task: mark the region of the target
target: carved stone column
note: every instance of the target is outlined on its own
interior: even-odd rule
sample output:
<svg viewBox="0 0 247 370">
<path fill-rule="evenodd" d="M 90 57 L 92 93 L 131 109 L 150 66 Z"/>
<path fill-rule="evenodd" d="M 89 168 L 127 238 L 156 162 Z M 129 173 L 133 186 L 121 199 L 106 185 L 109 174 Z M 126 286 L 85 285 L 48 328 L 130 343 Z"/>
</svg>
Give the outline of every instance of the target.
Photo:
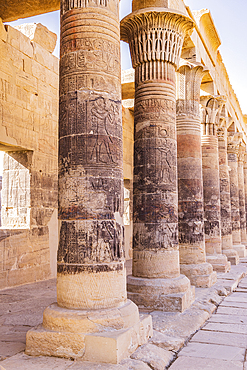
<svg viewBox="0 0 247 370">
<path fill-rule="evenodd" d="M 203 179 L 204 205 L 204 219 L 205 241 L 207 261 L 212 264 L 215 271 L 222 272 L 228 272 L 231 266 L 226 256 L 222 254 L 221 237 L 221 225 L 220 202 L 220 190 L 219 167 L 218 146 L 217 129 L 217 125 L 221 108 L 224 101 L 221 96 L 216 97 L 212 96 L 201 97 L 202 111 L 202 123 L 203 127 L 202 142 L 202 157 Z"/>
<path fill-rule="evenodd" d="M 241 244 L 241 232 L 240 223 L 239 200 L 238 175 L 238 155 L 239 145 L 242 139 L 242 133 L 237 133 L 228 136 L 228 146 L 227 150 L 228 152 L 228 162 L 230 169 L 230 184 L 231 206 L 232 233 L 233 241 L 233 247 L 238 253 L 240 257 L 245 257 L 245 246 Z"/>
<path fill-rule="evenodd" d="M 72 1 L 61 0 L 61 48 L 60 71 L 59 134 L 59 203 L 60 237 L 58 251 L 57 294 L 57 304 L 53 304 L 44 311 L 43 320 L 43 327 L 28 332 L 26 352 L 32 355 L 48 355 L 73 358 L 80 358 L 86 361 L 116 363 L 131 353 L 151 335 L 152 327 L 150 316 L 143 317 L 140 322 L 137 305 L 127 299 L 123 244 L 123 160 L 121 106 L 120 59 L 119 0 Z"/>
<path fill-rule="evenodd" d="M 178 219 L 179 241 L 180 266 L 181 272 L 189 278 L 192 284 L 198 287 L 209 287 L 216 282 L 217 276 L 213 269 L 212 265 L 206 262 L 204 230 L 203 186 L 202 169 L 201 127 L 201 122 L 199 109 L 200 95 L 200 85 L 204 73 L 204 69 L 202 65 L 187 63 L 184 61 L 185 64 L 180 66 L 177 75 L 177 134 L 178 180 Z"/>
<path fill-rule="evenodd" d="M 186 15 L 178 14 L 165 8 L 159 7 L 155 8 L 156 0 L 146 2 L 147 8 L 143 10 L 143 2 L 133 1 L 133 13 L 122 20 L 121 25 L 121 35 L 123 40 L 129 43 L 131 52 L 133 66 L 135 70 L 135 114 L 133 203 L 134 226 L 133 231 L 133 275 L 129 277 L 127 283 L 128 296 L 142 308 L 170 311 L 182 311 L 189 306 L 194 298 L 194 292 L 187 277 L 180 275 L 178 240 L 178 214 L 177 171 L 176 116 L 175 69 L 179 62 L 181 49 L 186 31 L 192 28 L 192 22 Z"/>
<path fill-rule="evenodd" d="M 246 225 L 245 200 L 245 195 L 244 174 L 244 159 L 246 151 L 246 148 L 243 142 L 243 140 L 240 144 L 239 148 L 238 157 L 238 178 L 239 198 L 239 204 L 240 220 L 241 240 L 241 244 L 243 244 L 246 248 L 247 244 Z"/>
<path fill-rule="evenodd" d="M 247 153 L 245 153 L 244 160 L 244 184 L 245 194 L 244 192 L 245 196 L 245 210 L 246 220 L 247 218 Z M 246 225 L 246 233 L 247 231 L 247 223 Z"/>
<path fill-rule="evenodd" d="M 239 262 L 239 257 L 237 252 L 233 248 L 232 233 L 231 210 L 230 183 L 229 168 L 228 164 L 227 151 L 227 127 L 226 125 L 227 121 L 227 117 L 222 117 L 221 121 L 217 130 L 218 142 L 219 164 L 220 190 L 220 197 L 221 219 L 221 231 L 222 247 L 222 251 L 227 257 L 228 261 L 230 261 L 232 265 L 237 265 Z"/>
</svg>

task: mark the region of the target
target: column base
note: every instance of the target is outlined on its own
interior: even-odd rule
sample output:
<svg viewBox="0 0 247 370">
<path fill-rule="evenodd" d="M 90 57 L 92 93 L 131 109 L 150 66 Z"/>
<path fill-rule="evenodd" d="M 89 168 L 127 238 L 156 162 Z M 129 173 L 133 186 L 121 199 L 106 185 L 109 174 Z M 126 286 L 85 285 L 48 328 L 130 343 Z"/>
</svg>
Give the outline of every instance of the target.
<svg viewBox="0 0 247 370">
<path fill-rule="evenodd" d="M 217 280 L 217 274 L 213 269 L 212 265 L 206 262 L 205 263 L 197 264 L 187 264 L 189 265 L 182 264 L 180 265 L 180 269 L 181 273 L 182 273 L 188 277 L 192 285 L 202 288 L 208 288 L 215 284 Z"/>
<path fill-rule="evenodd" d="M 223 254 L 226 255 L 226 256 L 228 260 L 231 264 L 232 265 L 238 265 L 239 263 L 239 256 L 236 250 L 232 249 L 228 249 L 230 250 L 223 250 Z"/>
<path fill-rule="evenodd" d="M 214 271 L 222 273 L 226 273 L 230 271 L 231 267 L 231 263 L 228 261 L 226 256 L 222 254 L 219 254 L 215 255 L 207 255 L 206 257 L 206 261 L 212 265 Z"/>
<path fill-rule="evenodd" d="M 142 278 L 130 276 L 127 277 L 127 294 L 129 298 L 141 308 L 149 310 L 158 310 L 168 312 L 182 312 L 191 306 L 195 298 L 195 288 L 190 286 L 190 281 L 183 275 L 181 275 L 177 278 L 162 279 L 156 278 Z"/>
<path fill-rule="evenodd" d="M 26 337 L 26 354 L 34 356 L 51 356 L 76 359 L 99 363 L 107 363 L 116 364 L 133 353 L 139 346 L 147 342 L 152 335 L 152 320 L 150 315 L 139 315 L 138 308 L 133 302 L 127 300 L 126 304 L 117 308 L 86 311 L 61 308 L 55 303 L 45 309 L 43 316 L 43 325 L 40 325 L 28 331 Z"/>
<path fill-rule="evenodd" d="M 238 245 L 233 245 L 233 249 L 236 250 L 240 258 L 245 257 L 247 256 L 246 249 L 245 245 L 240 244 Z"/>
</svg>

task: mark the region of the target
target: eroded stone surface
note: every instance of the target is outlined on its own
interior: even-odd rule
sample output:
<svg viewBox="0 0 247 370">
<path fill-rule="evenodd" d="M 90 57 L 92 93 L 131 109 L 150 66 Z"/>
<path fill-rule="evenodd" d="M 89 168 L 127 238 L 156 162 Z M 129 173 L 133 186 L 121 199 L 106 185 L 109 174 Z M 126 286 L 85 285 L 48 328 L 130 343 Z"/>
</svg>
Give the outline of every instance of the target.
<svg viewBox="0 0 247 370">
<path fill-rule="evenodd" d="M 152 369 L 157 370 L 162 370 L 170 364 L 174 356 L 175 355 L 171 352 L 153 345 L 154 344 L 145 344 L 137 349 L 131 356 L 131 358 L 139 360 L 141 360 L 149 365 Z"/>
</svg>

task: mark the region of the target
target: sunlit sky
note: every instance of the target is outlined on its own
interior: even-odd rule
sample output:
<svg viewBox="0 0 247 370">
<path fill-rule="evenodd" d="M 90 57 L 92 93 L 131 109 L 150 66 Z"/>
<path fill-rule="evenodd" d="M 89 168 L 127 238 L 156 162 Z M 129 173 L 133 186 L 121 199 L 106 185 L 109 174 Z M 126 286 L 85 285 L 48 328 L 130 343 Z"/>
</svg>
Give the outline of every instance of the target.
<svg viewBox="0 0 247 370">
<path fill-rule="evenodd" d="M 185 4 L 189 6 L 193 10 L 198 10 L 204 8 L 210 9 L 213 18 L 221 40 L 222 44 L 219 49 L 221 53 L 229 75 L 230 81 L 239 100 L 243 113 L 247 113 L 247 70 L 246 66 L 247 62 L 247 23 L 246 19 L 247 9 L 247 0 L 184 0 Z M 9 24 L 15 25 L 24 23 L 39 22 L 45 25 L 52 31 L 59 35 L 59 12 L 53 12 L 42 15 L 19 20 Z M 126 69 L 131 68 L 131 63 L 129 55 L 128 45 L 122 42 L 122 69 Z M 120 5 L 120 19 L 131 12 L 131 0 L 121 0 Z M 57 57 L 59 54 L 59 44 L 58 42 L 54 53 Z"/>
</svg>

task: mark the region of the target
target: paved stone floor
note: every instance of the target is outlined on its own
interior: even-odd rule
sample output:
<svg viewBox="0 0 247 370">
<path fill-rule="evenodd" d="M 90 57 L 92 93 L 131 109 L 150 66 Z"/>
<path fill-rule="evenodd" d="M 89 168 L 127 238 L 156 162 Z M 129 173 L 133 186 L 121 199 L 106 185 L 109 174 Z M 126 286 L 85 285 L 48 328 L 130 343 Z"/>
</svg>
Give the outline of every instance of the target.
<svg viewBox="0 0 247 370">
<path fill-rule="evenodd" d="M 147 344 L 141 347 L 128 359 L 123 361 L 118 365 L 107 365 L 88 363 L 48 357 L 29 357 L 24 354 L 25 344 L 25 334 L 32 327 L 42 322 L 42 314 L 44 309 L 56 300 L 56 280 L 51 280 L 0 291 L 0 370 L 94 370 L 162 370 L 166 369 L 173 370 L 247 370 L 246 352 L 247 348 L 247 260 L 242 259 L 238 266 L 233 266 L 230 273 L 224 274 L 218 274 L 218 281 L 213 287 L 205 289 L 196 289 L 196 299 L 191 308 L 181 313 L 150 312 L 153 318 L 154 335 Z"/>
<path fill-rule="evenodd" d="M 185 347 L 178 353 L 178 357 L 175 361 L 169 368 L 169 370 L 242 370 L 247 370 L 247 362 L 246 358 L 247 348 L 247 277 L 244 277 L 239 284 L 235 292 L 226 297 L 218 307 L 216 312 L 210 317 L 202 328 L 193 336 Z"/>
</svg>

